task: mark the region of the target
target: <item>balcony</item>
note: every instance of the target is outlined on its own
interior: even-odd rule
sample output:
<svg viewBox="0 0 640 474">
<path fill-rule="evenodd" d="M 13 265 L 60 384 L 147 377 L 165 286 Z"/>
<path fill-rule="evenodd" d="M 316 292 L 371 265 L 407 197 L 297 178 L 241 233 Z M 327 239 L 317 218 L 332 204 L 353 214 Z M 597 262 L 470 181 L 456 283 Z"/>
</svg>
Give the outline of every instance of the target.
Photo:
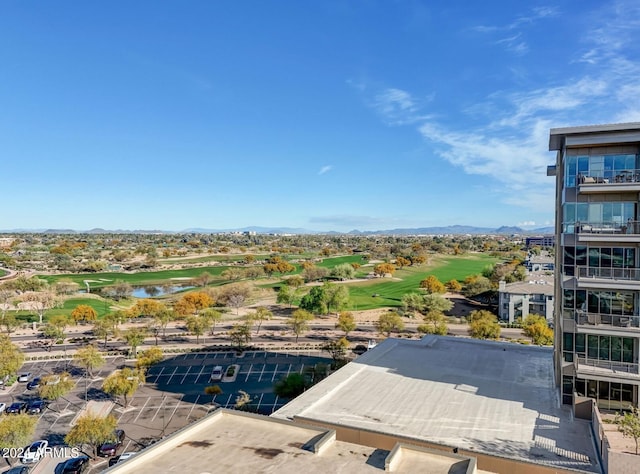
<svg viewBox="0 0 640 474">
<path fill-rule="evenodd" d="M 590 288 L 630 290 L 640 290 L 640 268 L 624 268 L 576 266 L 577 286 L 580 288 Z"/>
<path fill-rule="evenodd" d="M 577 181 L 579 188 L 579 192 L 583 194 L 619 192 L 636 192 L 640 191 L 640 169 L 628 169 L 624 170 L 607 171 L 598 173 L 599 175 L 578 174 Z"/>
<path fill-rule="evenodd" d="M 628 220 L 625 222 L 617 222 L 613 221 L 603 222 L 577 222 L 575 225 L 575 230 L 578 242 L 617 242 L 621 243 L 630 242 L 635 243 L 640 242 L 640 221 L 634 220 Z"/>
<path fill-rule="evenodd" d="M 579 332 L 598 333 L 605 333 L 613 335 L 618 334 L 627 334 L 631 331 L 636 331 L 640 332 L 640 316 L 634 315 L 623 315 L 603 314 L 577 310 L 574 317 Z"/>
<path fill-rule="evenodd" d="M 576 373 L 579 377 L 590 378 L 588 377 L 598 376 L 609 379 L 616 379 L 622 381 L 631 379 L 640 380 L 639 364 L 635 363 L 629 363 L 616 361 L 593 359 L 582 357 L 576 357 L 574 364 Z"/>
</svg>

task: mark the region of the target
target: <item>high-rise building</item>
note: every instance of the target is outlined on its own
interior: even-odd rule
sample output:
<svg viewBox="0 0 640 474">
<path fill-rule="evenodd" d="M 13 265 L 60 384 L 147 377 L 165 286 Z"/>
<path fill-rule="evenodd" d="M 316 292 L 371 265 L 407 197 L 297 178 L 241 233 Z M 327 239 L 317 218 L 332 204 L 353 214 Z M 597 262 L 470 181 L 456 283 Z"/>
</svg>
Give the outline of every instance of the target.
<svg viewBox="0 0 640 474">
<path fill-rule="evenodd" d="M 601 410 L 620 410 L 638 404 L 640 325 L 640 122 L 550 129 L 549 151 L 557 151 L 556 165 L 549 167 L 548 174 L 556 176 L 556 196 L 555 369 L 556 382 L 561 392 L 563 404 L 572 404 L 574 395 L 594 398 Z"/>
</svg>

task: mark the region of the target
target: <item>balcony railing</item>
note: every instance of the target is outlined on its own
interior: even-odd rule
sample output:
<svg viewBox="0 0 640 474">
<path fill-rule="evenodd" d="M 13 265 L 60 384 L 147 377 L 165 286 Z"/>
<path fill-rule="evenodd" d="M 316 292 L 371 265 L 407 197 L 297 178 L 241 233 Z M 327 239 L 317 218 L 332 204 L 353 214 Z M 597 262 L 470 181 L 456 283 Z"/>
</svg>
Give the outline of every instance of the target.
<svg viewBox="0 0 640 474">
<path fill-rule="evenodd" d="M 628 169 L 624 170 L 619 170 L 611 171 L 609 170 L 602 172 L 586 174 L 578 174 L 577 181 L 580 185 L 601 184 L 640 183 L 640 169 Z"/>
<path fill-rule="evenodd" d="M 607 360 L 593 359 L 582 357 L 578 357 L 576 360 L 576 369 L 579 370 L 587 368 L 594 368 L 614 372 L 619 372 L 637 375 L 640 375 L 638 370 L 639 366 L 637 363 L 631 363 Z"/>
<path fill-rule="evenodd" d="M 625 222 L 615 222 L 611 221 L 607 222 L 576 222 L 575 227 L 575 233 L 592 234 L 600 234 L 619 235 L 623 234 L 638 235 L 640 234 L 640 221 L 634 220 L 628 220 Z"/>
<path fill-rule="evenodd" d="M 602 267 L 576 266 L 578 278 L 587 278 L 602 279 L 635 281 L 640 281 L 640 268 L 624 268 Z"/>
<path fill-rule="evenodd" d="M 627 328 L 640 328 L 640 316 L 626 315 L 619 315 L 596 313 L 577 310 L 574 315 L 575 321 L 578 325 L 584 325 L 601 326 Z"/>
</svg>

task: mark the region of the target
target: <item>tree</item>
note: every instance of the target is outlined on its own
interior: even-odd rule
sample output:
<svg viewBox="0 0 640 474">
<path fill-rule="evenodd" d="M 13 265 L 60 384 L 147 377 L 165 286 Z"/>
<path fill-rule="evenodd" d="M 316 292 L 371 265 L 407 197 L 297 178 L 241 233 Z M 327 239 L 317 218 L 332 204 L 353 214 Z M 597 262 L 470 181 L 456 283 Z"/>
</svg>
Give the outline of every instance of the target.
<svg viewBox="0 0 640 474">
<path fill-rule="evenodd" d="M 401 256 L 397 256 L 399 257 L 396 257 L 395 263 L 397 267 L 401 268 L 405 266 L 409 266 L 413 263 L 412 262 L 411 260 Z"/>
<path fill-rule="evenodd" d="M 462 290 L 462 286 L 458 281 L 458 280 L 453 279 L 449 281 L 448 281 L 445 285 L 449 291 L 456 293 L 458 293 Z"/>
<path fill-rule="evenodd" d="M 193 280 L 196 285 L 201 287 L 205 287 L 209 285 L 213 280 L 213 276 L 209 273 L 208 272 L 204 272 L 201 274 Z"/>
<path fill-rule="evenodd" d="M 154 316 L 154 321 L 162 330 L 162 334 L 164 338 L 166 335 L 166 329 L 169 323 L 175 319 L 175 315 L 172 311 L 165 307 L 166 308 L 159 312 Z"/>
<path fill-rule="evenodd" d="M 406 293 L 402 296 L 401 300 L 403 311 L 406 313 L 410 313 L 410 317 L 414 316 L 416 312 L 423 312 L 425 303 L 424 299 L 424 295 L 417 293 L 412 292 L 410 293 Z"/>
<path fill-rule="evenodd" d="M 276 382 L 274 386 L 274 393 L 279 397 L 290 399 L 294 398 L 303 393 L 308 386 L 308 383 L 304 376 L 299 373 L 295 372 Z"/>
<path fill-rule="evenodd" d="M 348 337 L 349 333 L 355 330 L 357 326 L 355 319 L 352 313 L 347 311 L 344 311 L 339 314 L 337 322 L 335 327 L 339 329 L 345 333 L 345 339 Z"/>
<path fill-rule="evenodd" d="M 634 439 L 635 445 L 635 454 L 638 455 L 639 442 L 640 438 L 640 410 L 636 407 L 631 407 L 631 411 L 624 414 L 618 413 L 616 416 L 615 420 L 619 432 L 622 433 L 623 437 L 629 437 Z"/>
<path fill-rule="evenodd" d="M 424 323 L 417 327 L 418 332 L 425 334 L 429 334 L 446 335 L 448 332 L 448 328 L 446 318 L 442 313 L 438 311 L 433 310 L 426 313 L 423 319 Z"/>
<path fill-rule="evenodd" d="M 545 317 L 535 314 L 529 314 L 522 322 L 522 326 L 524 334 L 532 339 L 534 344 L 543 345 L 552 345 L 554 341 L 554 336 L 553 329 L 550 328 Z"/>
<path fill-rule="evenodd" d="M 118 300 L 125 299 L 131 296 L 133 290 L 132 286 L 128 283 L 121 280 L 116 280 L 113 285 L 110 286 L 105 289 L 106 294 L 110 295 L 113 299 Z"/>
<path fill-rule="evenodd" d="M 136 368 L 145 370 L 159 362 L 163 361 L 163 353 L 161 348 L 157 346 L 154 346 L 140 353 L 138 358 L 136 362 Z"/>
<path fill-rule="evenodd" d="M 389 263 L 381 263 L 374 266 L 374 274 L 380 277 L 384 277 L 388 275 L 392 276 L 396 269 L 396 268 L 393 264 Z"/>
<path fill-rule="evenodd" d="M 214 300 L 207 292 L 203 291 L 196 292 L 190 292 L 185 294 L 181 299 L 186 302 L 190 303 L 195 309 L 195 311 L 199 311 L 208 308 L 214 304 Z"/>
<path fill-rule="evenodd" d="M 426 313 L 431 311 L 435 311 L 443 313 L 452 309 L 453 307 L 453 302 L 439 294 L 434 293 L 430 294 L 423 295 L 423 312 Z"/>
<path fill-rule="evenodd" d="M 392 332 L 399 332 L 404 330 L 404 323 L 400 315 L 393 311 L 389 311 L 380 315 L 377 322 L 375 324 L 376 328 L 380 334 L 385 334 L 388 338 Z"/>
<path fill-rule="evenodd" d="M 302 298 L 299 305 L 301 309 L 317 314 L 327 314 L 328 310 L 326 290 L 324 286 L 315 286 L 305 295 Z"/>
<path fill-rule="evenodd" d="M 235 400 L 234 408 L 241 411 L 250 411 L 250 405 L 252 401 L 251 397 L 248 393 L 243 390 L 239 390 L 238 395 Z"/>
<path fill-rule="evenodd" d="M 90 445 L 93 459 L 97 456 L 97 449 L 99 445 L 112 439 L 115 430 L 117 425 L 117 421 L 115 417 L 111 415 L 104 417 L 88 413 L 79 418 L 65 437 L 65 443 L 71 446 L 75 446 Z"/>
<path fill-rule="evenodd" d="M 66 278 L 57 281 L 54 285 L 54 289 L 57 295 L 69 295 L 75 293 L 79 290 L 80 285 L 70 279 Z"/>
<path fill-rule="evenodd" d="M 347 287 L 343 285 L 339 285 L 328 283 L 324 283 L 324 289 L 325 299 L 328 311 L 333 310 L 337 312 L 347 307 L 349 303 L 349 291 Z"/>
<path fill-rule="evenodd" d="M 68 372 L 64 372 L 59 374 L 51 374 L 42 377 L 38 388 L 38 392 L 41 398 L 53 401 L 57 400 L 71 391 L 75 385 L 75 383 Z"/>
<path fill-rule="evenodd" d="M 205 394 L 214 396 L 212 398 L 211 404 L 212 402 L 213 404 L 217 395 L 223 394 L 223 391 L 219 385 L 211 385 L 213 386 L 209 386 L 205 387 L 204 392 Z"/>
<path fill-rule="evenodd" d="M 39 324 L 43 324 L 43 317 L 46 312 L 47 311 L 53 308 L 60 302 L 54 293 L 47 291 L 45 292 L 33 292 L 27 293 L 21 298 L 25 301 L 30 303 L 31 309 L 35 310 L 39 317 Z"/>
<path fill-rule="evenodd" d="M 463 290 L 463 294 L 468 297 L 475 296 L 488 291 L 492 290 L 492 286 L 491 281 L 487 278 L 480 275 L 475 275 L 465 278 Z"/>
<path fill-rule="evenodd" d="M 20 327 L 21 323 L 15 316 L 14 314 L 6 314 L 2 320 L 2 324 L 5 328 L 7 334 L 11 334 L 13 332 L 19 327 Z"/>
<path fill-rule="evenodd" d="M 125 408 L 128 407 L 128 397 L 133 396 L 141 384 L 145 382 L 144 370 L 126 367 L 115 372 L 105 379 L 102 389 L 107 393 L 113 396 L 122 396 L 124 399 L 124 404 Z"/>
<path fill-rule="evenodd" d="M 486 310 L 473 310 L 469 316 L 469 329 L 471 337 L 481 339 L 498 339 L 500 336 L 501 329 L 497 319 L 497 316 Z"/>
<path fill-rule="evenodd" d="M 330 272 L 330 276 L 343 280 L 353 279 L 355 276 L 355 270 L 353 266 L 347 262 L 343 264 L 339 264 L 332 268 Z"/>
<path fill-rule="evenodd" d="M 207 309 L 200 314 L 205 320 L 211 329 L 210 334 L 214 336 L 216 324 L 221 321 L 223 316 L 221 312 L 213 309 Z"/>
<path fill-rule="evenodd" d="M 81 367 L 85 369 L 88 377 L 93 377 L 93 370 L 101 367 L 105 364 L 105 360 L 101 352 L 94 346 L 89 344 L 83 347 L 79 348 L 73 357 L 77 364 Z"/>
<path fill-rule="evenodd" d="M 104 339 L 104 347 L 107 348 L 108 339 L 109 335 L 114 334 L 111 324 L 103 319 L 99 320 L 93 322 L 92 334 L 97 337 L 96 338 L 100 339 Z"/>
<path fill-rule="evenodd" d="M 196 344 L 199 344 L 199 337 L 204 334 L 205 329 L 207 326 L 207 321 L 200 316 L 193 315 L 186 318 L 186 326 L 188 331 L 196 336 Z"/>
<path fill-rule="evenodd" d="M 17 447 L 24 446 L 31 441 L 34 435 L 38 418 L 27 414 L 17 414 L 19 415 L 6 416 L 0 417 L 0 449 L 4 452 Z"/>
<path fill-rule="evenodd" d="M 97 313 L 94 308 L 88 305 L 81 304 L 75 307 L 73 311 L 71 312 L 71 316 L 76 323 L 82 322 L 95 321 L 97 320 Z"/>
<path fill-rule="evenodd" d="M 325 278 L 329 275 L 329 269 L 312 265 L 303 268 L 302 276 L 305 281 L 309 282 L 321 280 Z"/>
<path fill-rule="evenodd" d="M 328 352 L 331 356 L 333 360 L 336 364 L 341 362 L 345 360 L 347 351 L 349 344 L 348 340 L 344 337 L 340 338 L 341 339 L 326 342 L 322 347 L 322 350 Z"/>
<path fill-rule="evenodd" d="M 229 336 L 233 344 L 241 351 L 251 340 L 251 328 L 250 323 L 246 322 L 241 324 L 235 324 L 229 332 Z"/>
<path fill-rule="evenodd" d="M 234 283 L 221 287 L 218 294 L 218 303 L 238 309 L 251 297 L 251 287 L 245 283 Z"/>
<path fill-rule="evenodd" d="M 129 309 L 129 314 L 132 318 L 141 317 L 154 317 L 161 312 L 167 309 L 165 305 L 155 300 L 147 298 L 137 300 L 135 304 Z"/>
<path fill-rule="evenodd" d="M 295 342 L 298 342 L 299 335 L 308 330 L 309 328 L 309 323 L 314 317 L 311 313 L 303 309 L 300 309 L 293 312 L 291 319 L 286 322 L 291 328 L 292 331 L 296 336 Z"/>
<path fill-rule="evenodd" d="M 51 324 L 47 324 L 41 328 L 41 332 L 43 337 L 48 340 L 47 350 L 50 351 L 53 345 L 64 340 L 65 334 L 63 330 L 56 326 Z"/>
<path fill-rule="evenodd" d="M 438 278 L 433 275 L 429 275 L 427 278 L 423 279 L 420 283 L 420 287 L 424 289 L 429 293 L 436 293 L 438 294 L 445 293 L 446 290 L 445 286 Z"/>
<path fill-rule="evenodd" d="M 288 285 L 284 285 L 280 287 L 280 288 L 277 294 L 276 301 L 279 304 L 285 304 L 291 307 L 296 294 L 296 289 L 293 287 Z"/>
<path fill-rule="evenodd" d="M 295 288 L 297 288 L 303 285 L 304 285 L 304 280 L 301 276 L 297 275 L 295 275 L 285 279 L 284 282 L 286 285 Z"/>
<path fill-rule="evenodd" d="M 253 321 L 258 323 L 256 334 L 258 334 L 261 327 L 262 322 L 267 321 L 272 319 L 273 313 L 264 306 L 259 306 L 256 310 L 251 316 L 251 318 Z"/>
<path fill-rule="evenodd" d="M 16 344 L 12 343 L 8 335 L 0 334 L 0 379 L 16 373 L 24 363 L 24 356 L 22 352 Z"/>
<path fill-rule="evenodd" d="M 137 354 L 137 347 L 143 343 L 145 339 L 146 335 L 146 330 L 142 328 L 132 328 L 127 331 L 122 335 L 127 344 L 131 346 L 131 355 L 135 358 Z"/>
</svg>

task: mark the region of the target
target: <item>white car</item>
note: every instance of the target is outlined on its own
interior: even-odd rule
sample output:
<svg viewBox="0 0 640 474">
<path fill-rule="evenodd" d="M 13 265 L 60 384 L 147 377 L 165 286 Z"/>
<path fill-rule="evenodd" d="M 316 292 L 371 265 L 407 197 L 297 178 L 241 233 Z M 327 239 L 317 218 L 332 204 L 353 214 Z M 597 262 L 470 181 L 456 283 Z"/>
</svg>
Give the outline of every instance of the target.
<svg viewBox="0 0 640 474">
<path fill-rule="evenodd" d="M 212 372 L 210 380 L 213 381 L 221 381 L 223 376 L 223 367 L 221 366 L 215 366 Z"/>
<path fill-rule="evenodd" d="M 48 441 L 44 440 L 39 440 L 34 442 L 29 446 L 25 448 L 24 452 L 21 459 L 22 463 L 34 463 L 38 461 L 46 454 L 46 450 L 48 446 Z"/>
<path fill-rule="evenodd" d="M 23 373 L 18 376 L 17 381 L 22 383 L 27 382 L 28 382 L 31 377 L 31 373 L 29 372 L 25 373 Z"/>
<path fill-rule="evenodd" d="M 6 409 L 7 406 L 6 403 L 0 403 L 0 414 L 4 413 Z"/>
</svg>

